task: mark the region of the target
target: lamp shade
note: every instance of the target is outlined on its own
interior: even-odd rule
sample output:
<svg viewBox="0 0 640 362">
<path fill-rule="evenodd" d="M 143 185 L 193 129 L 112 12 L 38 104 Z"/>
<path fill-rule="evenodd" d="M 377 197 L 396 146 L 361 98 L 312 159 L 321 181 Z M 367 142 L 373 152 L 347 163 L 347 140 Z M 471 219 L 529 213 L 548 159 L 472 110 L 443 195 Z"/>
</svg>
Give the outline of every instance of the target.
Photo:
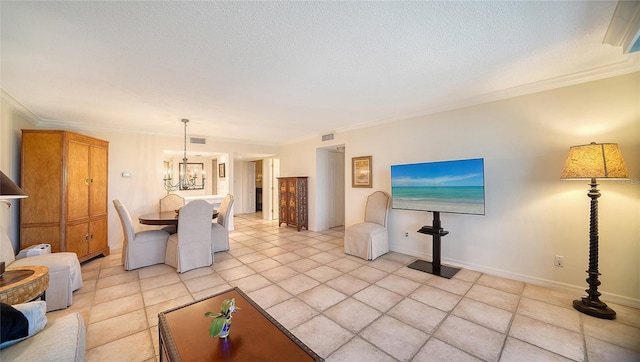
<svg viewBox="0 0 640 362">
<path fill-rule="evenodd" d="M 629 174 L 618 145 L 614 143 L 598 143 L 592 142 L 591 144 L 574 146 L 570 147 L 569 154 L 567 158 L 561 178 L 566 179 L 603 178 L 612 179 L 622 179 L 629 178 Z"/>
<path fill-rule="evenodd" d="M 22 189 L 15 184 L 12 180 L 1 171 L 0 172 L 0 200 L 15 199 L 22 198 L 26 198 L 27 196 Z"/>
</svg>

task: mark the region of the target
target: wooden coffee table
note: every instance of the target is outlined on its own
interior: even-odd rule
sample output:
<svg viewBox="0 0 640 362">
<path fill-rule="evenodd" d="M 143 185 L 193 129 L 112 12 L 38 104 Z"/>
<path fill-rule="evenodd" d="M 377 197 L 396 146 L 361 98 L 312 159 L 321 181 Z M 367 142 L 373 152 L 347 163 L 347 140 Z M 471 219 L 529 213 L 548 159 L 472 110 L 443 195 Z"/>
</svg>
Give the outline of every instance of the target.
<svg viewBox="0 0 640 362">
<path fill-rule="evenodd" d="M 315 353 L 236 287 L 215 295 L 183 306 L 159 313 L 159 336 L 160 362 L 166 358 L 171 361 L 322 361 L 322 358 Z M 218 337 L 210 338 L 208 332 L 212 319 L 204 316 L 205 312 L 219 312 L 221 303 L 228 298 L 235 298 L 235 304 L 239 309 L 233 316 L 229 337 L 224 339 Z"/>
</svg>

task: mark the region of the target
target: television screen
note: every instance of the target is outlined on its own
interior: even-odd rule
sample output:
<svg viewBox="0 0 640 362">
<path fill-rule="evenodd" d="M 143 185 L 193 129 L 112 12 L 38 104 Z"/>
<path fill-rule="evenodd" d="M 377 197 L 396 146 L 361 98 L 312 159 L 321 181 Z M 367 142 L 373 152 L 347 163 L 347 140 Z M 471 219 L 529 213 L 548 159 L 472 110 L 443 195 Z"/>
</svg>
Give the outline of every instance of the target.
<svg viewBox="0 0 640 362">
<path fill-rule="evenodd" d="M 475 159 L 435 162 L 395 165 L 391 165 L 392 204 L 392 208 L 397 209 L 470 214 L 485 215 L 484 170 L 483 158 Z"/>
</svg>

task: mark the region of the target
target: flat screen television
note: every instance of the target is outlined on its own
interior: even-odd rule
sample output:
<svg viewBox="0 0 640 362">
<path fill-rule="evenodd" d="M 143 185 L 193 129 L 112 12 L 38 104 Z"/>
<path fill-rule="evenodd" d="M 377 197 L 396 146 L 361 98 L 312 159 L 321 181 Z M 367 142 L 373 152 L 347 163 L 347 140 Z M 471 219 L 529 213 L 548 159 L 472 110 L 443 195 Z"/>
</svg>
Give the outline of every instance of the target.
<svg viewBox="0 0 640 362">
<path fill-rule="evenodd" d="M 395 165 L 391 165 L 392 208 L 397 209 L 452 213 L 485 215 L 484 168 L 484 162 L 482 158 L 472 159 Z"/>
</svg>

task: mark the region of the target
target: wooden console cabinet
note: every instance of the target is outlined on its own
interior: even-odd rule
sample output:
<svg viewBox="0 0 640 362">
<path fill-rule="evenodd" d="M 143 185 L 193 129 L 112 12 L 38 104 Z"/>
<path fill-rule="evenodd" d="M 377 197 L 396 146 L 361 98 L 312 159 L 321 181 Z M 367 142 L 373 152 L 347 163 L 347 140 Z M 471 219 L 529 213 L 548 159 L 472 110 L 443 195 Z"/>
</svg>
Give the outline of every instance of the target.
<svg viewBox="0 0 640 362">
<path fill-rule="evenodd" d="M 29 197 L 21 201 L 20 248 L 42 243 L 51 244 L 52 252 L 75 252 L 81 262 L 101 254 L 109 256 L 108 234 L 108 142 L 69 131 L 47 130 L 22 130 L 21 159 L 21 187 Z"/>
<path fill-rule="evenodd" d="M 279 226 L 283 223 L 296 227 L 299 232 L 303 226 L 308 230 L 308 177 L 278 177 L 279 191 Z"/>
</svg>

